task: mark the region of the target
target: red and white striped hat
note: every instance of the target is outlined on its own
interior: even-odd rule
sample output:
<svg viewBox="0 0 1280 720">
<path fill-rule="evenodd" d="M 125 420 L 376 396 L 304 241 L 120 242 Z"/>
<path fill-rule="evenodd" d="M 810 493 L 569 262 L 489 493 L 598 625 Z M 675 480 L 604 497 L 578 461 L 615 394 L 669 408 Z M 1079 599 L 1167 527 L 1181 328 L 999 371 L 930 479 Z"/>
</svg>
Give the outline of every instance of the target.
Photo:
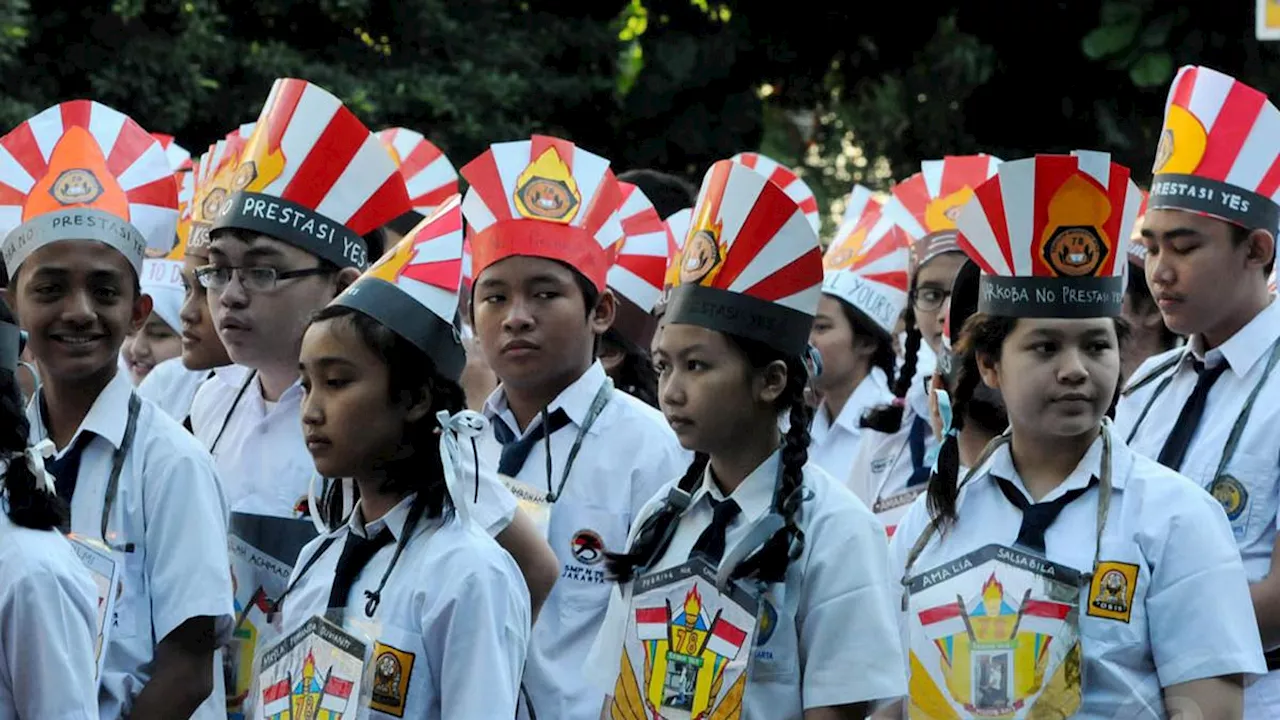
<svg viewBox="0 0 1280 720">
<path fill-rule="evenodd" d="M 630 183 L 620 182 L 623 198 L 618 217 L 625 237 L 615 247 L 615 260 L 607 275 L 607 285 L 620 300 L 613 327 L 628 340 L 640 348 L 647 349 L 657 324 L 652 311 L 661 298 L 669 249 L 674 243 L 664 222 L 651 202 L 638 187 Z"/>
<path fill-rule="evenodd" d="M 1141 231 L 1147 209 L 1149 198 L 1148 192 L 1140 188 L 1141 200 L 1137 217 L 1134 223 L 1128 248 L 1129 260 L 1144 269 L 1147 253 L 1147 247 L 1142 240 Z"/>
<path fill-rule="evenodd" d="M 176 173 L 192 168 L 192 158 L 190 152 L 176 143 L 174 136 L 161 133 L 150 133 L 159 142 L 164 150 L 171 168 Z"/>
<path fill-rule="evenodd" d="M 174 244 L 178 216 L 176 181 L 161 144 L 128 116 L 93 101 L 76 100 L 51 107 L 18 126 L 0 140 L 0 234 L 4 234 L 3 257 L 10 274 L 15 276 L 23 261 L 39 247 L 62 240 L 98 240 L 120 251 L 140 274 L 147 249 L 168 252 Z"/>
<path fill-rule="evenodd" d="M 670 259 L 678 257 L 683 248 L 688 235 L 693 215 L 693 208 L 688 208 L 675 212 L 665 220 L 670 242 L 667 253 L 668 263 L 664 276 L 662 297 L 658 304 L 664 304 L 671 288 L 678 279 L 680 262 L 671 262 Z"/>
<path fill-rule="evenodd" d="M 799 206 L 816 233 L 821 232 L 821 219 L 817 199 L 812 189 L 792 170 L 767 156 L 757 153 L 739 153 L 731 159 L 757 171 L 786 192 Z"/>
<path fill-rule="evenodd" d="M 783 352 L 799 355 L 805 350 L 819 300 L 823 278 L 822 253 L 817 236 L 803 209 L 778 186 L 744 164 L 728 161 L 715 162 L 705 176 L 694 212 L 690 232 L 680 256 L 670 259 L 680 267 L 668 300 L 665 316 L 666 323 L 691 324 L 765 343 Z"/>
<path fill-rule="evenodd" d="M 458 173 L 443 151 L 416 131 L 398 127 L 381 130 L 377 136 L 386 147 L 403 176 L 413 210 L 424 216 L 429 215 L 443 202 L 459 191 Z"/>
<path fill-rule="evenodd" d="M 997 176 L 976 187 L 974 198 L 959 212 L 960 247 L 982 268 L 979 311 L 997 316 L 1083 318 L 1119 315 L 1122 302 L 1128 245 L 1142 197 L 1127 168 L 1112 162 L 1108 153 L 1078 150 L 1071 155 L 1042 155 L 1001 164 Z"/>
<path fill-rule="evenodd" d="M 1150 209 L 1179 209 L 1215 218 L 1250 229 L 1261 228 L 1276 234 L 1280 219 L 1280 113 L 1266 95 L 1222 73 L 1205 67 L 1183 66 L 1175 77 L 1166 105 L 1165 118 L 1153 170 L 1154 175 L 1149 202 Z"/>
<path fill-rule="evenodd" d="M 885 204 L 884 212 L 906 231 L 913 241 L 913 255 L 912 276 L 929 261 L 944 253 L 958 251 L 956 221 L 959 211 L 973 196 L 973 189 L 994 175 L 1001 159 L 985 154 L 964 156 L 948 156 L 940 160 L 922 161 L 920 172 L 899 183 L 893 188 L 890 200 Z"/>
<path fill-rule="evenodd" d="M 208 151 L 201 157 L 195 177 L 195 185 L 191 205 L 190 228 L 183 253 L 207 258 L 212 223 L 229 209 L 232 179 L 236 163 L 255 127 L 255 123 L 244 123 L 209 147 Z"/>
<path fill-rule="evenodd" d="M 884 205 L 874 197 L 874 193 L 868 188 L 856 183 L 846 199 L 845 208 L 840 225 L 835 236 L 837 240 L 848 236 L 859 224 L 864 216 L 874 213 L 879 214 Z"/>
<path fill-rule="evenodd" d="M 462 204 L 464 216 L 473 233 L 469 238 L 472 250 L 472 278 L 478 278 L 490 265 L 516 255 L 557 260 L 575 269 L 591 282 L 600 293 L 605 290 L 615 244 L 624 237 L 618 216 L 623 193 L 606 159 L 555 137 L 535 135 L 529 140 L 498 143 L 462 168 L 461 173 L 470 185 Z"/>
<path fill-rule="evenodd" d="M 443 202 L 436 211 L 390 249 L 331 303 L 352 308 L 368 315 L 412 343 L 431 358 L 442 375 L 456 381 L 465 363 L 465 354 L 455 322 L 459 307 L 459 291 L 462 266 L 463 227 L 459 196 L 455 194 Z"/>
<path fill-rule="evenodd" d="M 859 223 L 838 237 L 829 247 L 823 259 L 824 271 L 823 292 L 843 301 L 870 320 L 888 336 L 892 335 L 898 319 L 906 306 L 908 297 L 911 240 L 907 233 L 890 218 L 883 215 L 878 207 L 861 215 Z"/>
<path fill-rule="evenodd" d="M 195 189 L 200 172 L 200 158 L 192 160 L 191 167 L 186 171 L 180 172 L 174 177 L 179 186 L 178 199 L 178 207 L 179 217 L 177 227 L 177 242 L 165 257 L 171 260 L 181 260 L 185 254 L 191 231 L 193 210 L 192 203 L 195 193 Z"/>
<path fill-rule="evenodd" d="M 369 264 L 363 236 L 411 209 L 404 181 L 381 141 L 337 98 L 321 87 L 299 79 L 277 79 L 245 147 L 236 160 L 231 173 L 231 196 L 225 212 L 213 222 L 213 230 L 232 229 L 261 233 L 300 248 L 340 267 L 364 268 Z"/>
</svg>

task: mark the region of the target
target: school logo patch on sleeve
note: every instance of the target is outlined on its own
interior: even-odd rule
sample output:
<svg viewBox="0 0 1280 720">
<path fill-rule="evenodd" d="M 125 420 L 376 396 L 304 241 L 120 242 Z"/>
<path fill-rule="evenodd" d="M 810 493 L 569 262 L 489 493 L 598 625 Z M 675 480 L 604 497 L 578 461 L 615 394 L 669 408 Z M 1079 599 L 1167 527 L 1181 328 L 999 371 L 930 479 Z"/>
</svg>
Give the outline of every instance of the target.
<svg viewBox="0 0 1280 720">
<path fill-rule="evenodd" d="M 374 672 L 370 707 L 374 710 L 403 718 L 415 655 L 379 642 L 375 644 L 374 655 Z"/>
<path fill-rule="evenodd" d="M 1090 616 L 1116 620 L 1128 623 L 1130 619 L 1139 571 L 1139 567 L 1134 564 L 1107 561 L 1099 563 L 1091 583 L 1087 613 Z"/>
</svg>

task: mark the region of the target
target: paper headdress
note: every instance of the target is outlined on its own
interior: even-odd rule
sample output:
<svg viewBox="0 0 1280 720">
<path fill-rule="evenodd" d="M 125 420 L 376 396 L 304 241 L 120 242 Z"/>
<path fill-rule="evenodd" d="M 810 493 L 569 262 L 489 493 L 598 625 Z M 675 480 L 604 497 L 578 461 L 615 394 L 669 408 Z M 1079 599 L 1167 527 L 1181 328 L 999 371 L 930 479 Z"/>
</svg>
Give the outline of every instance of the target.
<svg viewBox="0 0 1280 720">
<path fill-rule="evenodd" d="M 180 310 L 185 296 L 185 291 L 182 280 L 183 262 L 166 258 L 147 258 L 144 262 L 143 270 L 140 280 L 140 286 L 143 292 L 153 298 L 153 310 L 174 332 L 181 332 Z"/>
<path fill-rule="evenodd" d="M 1146 244 L 1142 240 L 1141 231 L 1148 205 L 1148 192 L 1140 189 L 1141 198 L 1137 217 L 1134 223 L 1128 248 L 1128 259 L 1140 268 L 1144 268 L 1147 254 Z"/>
<path fill-rule="evenodd" d="M 843 227 L 845 233 L 832 242 L 823 258 L 824 276 L 822 291 L 845 302 L 867 318 L 888 337 L 892 335 L 898 319 L 906 305 L 909 286 L 910 238 L 896 223 L 876 209 L 861 216 L 861 220 L 853 228 Z"/>
<path fill-rule="evenodd" d="M 648 348 L 657 323 L 652 311 L 661 298 L 669 248 L 675 243 L 668 234 L 668 228 L 649 199 L 637 186 L 627 183 L 620 183 L 624 201 L 618 213 L 625 238 L 617 245 L 614 263 L 607 275 L 608 286 L 618 298 L 619 303 L 613 327 L 627 339 L 641 349 Z"/>
<path fill-rule="evenodd" d="M 840 238 L 847 236 L 861 221 L 864 216 L 873 213 L 880 213 L 884 207 L 880 201 L 876 200 L 872 191 L 864 186 L 856 184 L 847 197 L 844 213 L 835 237 Z"/>
<path fill-rule="evenodd" d="M 1150 209 L 1179 209 L 1219 219 L 1250 229 L 1264 229 L 1276 234 L 1280 220 L 1280 113 L 1264 94 L 1224 74 L 1204 67 L 1184 66 L 1175 77 L 1167 102 L 1164 122 L 1153 170 L 1154 175 L 1149 200 Z"/>
<path fill-rule="evenodd" d="M 1122 302 L 1128 243 L 1141 201 L 1140 192 L 1130 178 L 1128 169 L 1112 162 L 1107 152 L 1077 151 L 1071 155 L 1042 155 L 1001 164 L 997 175 L 975 189 L 975 197 L 959 213 L 960 246 L 982 269 L 979 309 L 985 313 L 1006 317 L 1083 318 L 1119 315 Z"/>
<path fill-rule="evenodd" d="M 420 133 L 404 128 L 389 128 L 378 132 L 378 137 L 394 160 L 405 182 L 412 209 L 423 216 L 429 215 L 445 200 L 459 192 L 458 173 L 443 152 Z"/>
<path fill-rule="evenodd" d="M 171 169 L 176 173 L 192 169 L 191 153 L 176 143 L 175 138 L 171 135 L 160 133 L 152 133 L 152 135 L 161 145 L 169 162 Z"/>
<path fill-rule="evenodd" d="M 232 169 L 230 195 L 225 212 L 214 221 L 212 230 L 235 229 L 267 235 L 311 253 L 342 268 L 364 269 L 368 264 L 367 251 L 363 236 L 411 209 L 403 179 L 382 143 L 339 99 L 320 87 L 299 79 L 277 79 L 251 135 Z"/>
<path fill-rule="evenodd" d="M 534 136 L 529 140 L 495 144 L 460 171 L 470 185 L 462 204 L 464 216 L 474 234 L 470 236 L 474 279 L 495 263 L 513 256 L 539 257 L 559 261 L 577 270 L 602 293 L 606 287 L 607 273 L 612 264 L 614 245 L 624 237 L 617 214 L 623 194 L 607 160 L 567 141 L 547 136 Z"/>
<path fill-rule="evenodd" d="M 56 105 L 31 118 L 0 139 L 0 233 L 4 234 L 3 249 L 4 263 L 12 277 L 24 261 L 37 248 L 61 240 L 97 240 L 119 250 L 140 274 L 147 249 L 167 252 L 173 247 L 177 222 L 177 189 L 174 176 L 161 144 L 130 118 L 111 108 L 92 101 L 78 100 Z"/>
<path fill-rule="evenodd" d="M 959 211 L 973 196 L 974 189 L 993 175 L 1001 161 L 993 156 L 980 154 L 967 156 L 948 156 L 940 160 L 922 161 L 920 172 L 895 185 L 883 212 L 905 230 L 913 242 L 911 274 L 940 254 L 958 251 L 956 221 Z"/>
<path fill-rule="evenodd" d="M 687 238 L 692 220 L 693 209 L 689 208 L 678 211 L 664 220 L 668 230 L 669 242 L 667 256 L 667 267 L 664 275 L 662 296 L 658 304 L 664 304 L 671 288 L 678 280 L 680 265 L 678 259 Z"/>
<path fill-rule="evenodd" d="M 230 190 L 235 166 L 256 124 L 246 122 L 209 147 L 208 151 L 201 157 L 195 172 L 195 183 L 191 206 L 190 228 L 183 253 L 207 258 L 210 241 L 210 233 L 213 222 L 229 208 Z"/>
<path fill-rule="evenodd" d="M 821 293 L 822 257 L 817 236 L 800 206 L 779 187 L 745 165 L 727 160 L 714 163 L 704 178 L 683 252 L 675 260 L 680 268 L 668 299 L 665 320 L 669 323 L 690 324 L 759 341 L 788 354 L 800 355 L 807 348 L 809 334 Z"/>
<path fill-rule="evenodd" d="M 440 374 L 455 381 L 460 377 L 465 361 L 465 352 L 455 325 L 462 265 L 463 230 L 459 196 L 455 195 L 444 202 L 435 212 L 395 245 L 334 300 L 333 304 L 349 307 L 371 317 L 412 343 L 431 358 Z"/>
<path fill-rule="evenodd" d="M 813 190 L 792 170 L 767 156 L 757 153 L 739 153 L 731 159 L 748 167 L 763 175 L 780 188 L 798 204 L 816 234 L 821 231 L 821 222 L 818 204 Z"/>
</svg>

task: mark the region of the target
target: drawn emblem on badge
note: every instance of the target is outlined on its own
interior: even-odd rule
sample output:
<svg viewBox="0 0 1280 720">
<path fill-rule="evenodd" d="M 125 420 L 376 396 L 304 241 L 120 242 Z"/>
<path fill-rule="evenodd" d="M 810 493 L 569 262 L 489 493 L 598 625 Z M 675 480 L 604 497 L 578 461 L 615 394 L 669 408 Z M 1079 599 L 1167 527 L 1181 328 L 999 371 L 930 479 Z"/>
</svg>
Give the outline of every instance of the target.
<svg viewBox="0 0 1280 720">
<path fill-rule="evenodd" d="M 1209 492 L 1220 502 L 1230 521 L 1234 522 L 1240 518 L 1248 502 L 1248 491 L 1238 480 L 1229 475 L 1223 475 L 1215 479 L 1209 488 Z"/>
<path fill-rule="evenodd" d="M 221 188 L 213 188 L 205 197 L 201 205 L 201 211 L 205 220 L 211 221 L 217 218 L 222 214 L 224 201 L 227 199 L 227 193 L 225 189 Z"/>
<path fill-rule="evenodd" d="M 257 178 L 257 170 L 256 163 L 251 160 L 246 160 L 237 168 L 232 180 L 232 191 L 239 191 L 245 188 Z"/>
<path fill-rule="evenodd" d="M 581 202 L 581 197 L 572 173 L 555 148 L 548 148 L 517 177 L 515 194 L 516 209 L 522 217 L 565 223 L 571 222 L 578 212 Z"/>
<path fill-rule="evenodd" d="M 723 261 L 719 240 L 720 226 L 701 227 L 690 236 L 682 254 L 679 278 L 681 284 L 699 284 L 711 276 L 713 272 Z"/>
<path fill-rule="evenodd" d="M 571 550 L 576 560 L 585 565 L 593 565 L 601 562 L 604 558 L 605 547 L 602 539 L 599 534 L 591 530 L 583 529 L 574 534 L 571 543 Z"/>
<path fill-rule="evenodd" d="M 1154 168 L 1154 172 L 1160 172 L 1172 157 L 1174 150 L 1174 134 L 1172 128 L 1165 128 L 1162 132 L 1158 144 Z"/>
<path fill-rule="evenodd" d="M 1087 615 L 1129 623 L 1139 574 L 1139 567 L 1134 564 L 1108 561 L 1099 563 L 1090 586 L 1089 603 Z"/>
<path fill-rule="evenodd" d="M 1058 276 L 1075 277 L 1091 276 L 1095 274 L 1107 255 L 1107 248 L 1093 227 L 1085 226 L 1066 226 L 1058 228 L 1048 242 L 1044 244 L 1043 255 L 1046 262 Z"/>
<path fill-rule="evenodd" d="M 391 646 L 377 642 L 374 651 L 372 692 L 369 705 L 375 710 L 397 717 L 403 717 L 404 715 L 415 655 Z"/>
<path fill-rule="evenodd" d="M 50 194 L 62 205 L 88 204 L 93 202 L 103 194 L 103 186 L 91 170 L 80 168 L 64 170 L 50 187 Z"/>
</svg>

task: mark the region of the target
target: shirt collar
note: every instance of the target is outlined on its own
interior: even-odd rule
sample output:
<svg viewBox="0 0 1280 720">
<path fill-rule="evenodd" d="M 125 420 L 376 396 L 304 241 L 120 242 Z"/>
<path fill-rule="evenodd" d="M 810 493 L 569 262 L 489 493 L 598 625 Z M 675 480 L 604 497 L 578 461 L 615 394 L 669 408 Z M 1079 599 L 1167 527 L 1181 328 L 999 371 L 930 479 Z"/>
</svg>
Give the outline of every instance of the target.
<svg viewBox="0 0 1280 720">
<path fill-rule="evenodd" d="M 749 522 L 753 522 L 764 515 L 772 507 L 781 459 L 779 449 L 774 452 L 746 477 L 743 481 L 728 497 L 734 500 L 740 508 L 742 517 Z M 713 479 L 709 463 L 704 472 L 702 482 L 694 492 L 691 503 L 698 503 L 705 495 L 718 502 L 727 499 Z"/>
<path fill-rule="evenodd" d="M 1184 363 L 1189 356 L 1212 367 L 1225 360 L 1234 374 L 1243 379 L 1257 362 L 1265 355 L 1280 336 L 1280 303 L 1273 301 L 1230 338 L 1217 347 L 1207 352 L 1203 351 L 1203 338 L 1199 335 L 1194 335 L 1188 343 Z"/>
<path fill-rule="evenodd" d="M 351 533 L 366 539 L 376 537 L 385 527 L 390 530 L 396 542 L 400 541 L 408 518 L 409 512 L 416 495 L 412 494 L 402 500 L 382 517 L 365 524 L 361 501 L 357 501 L 356 510 L 352 512 L 347 524 Z M 415 529 L 415 533 L 426 529 L 430 525 L 421 518 Z"/>
<path fill-rule="evenodd" d="M 1103 440 L 1100 434 L 1091 445 L 1077 466 L 1061 483 L 1037 502 L 1046 502 L 1051 501 L 1073 490 L 1088 487 L 1093 478 L 1102 476 L 1102 467 Z M 984 464 L 984 470 L 979 472 L 984 479 L 991 481 L 995 478 L 1003 478 L 1012 482 L 1027 499 L 1031 497 L 1013 463 L 1011 452 L 1011 443 L 1003 443 Z M 1114 434 L 1112 438 L 1111 481 L 1112 489 L 1122 489 L 1125 484 L 1125 477 L 1127 473 L 1123 472 L 1121 463 L 1123 444 L 1117 443 Z"/>
<path fill-rule="evenodd" d="M 602 365 L 598 359 L 575 381 L 566 388 L 547 406 L 546 411 L 550 413 L 562 408 L 572 422 L 580 428 L 584 425 L 596 396 L 602 385 L 608 378 Z M 514 430 L 516 426 L 514 417 L 510 411 L 504 389 L 500 384 L 487 399 L 484 406 L 484 415 L 490 419 L 498 418 Z M 592 423 L 592 427 L 588 431 L 589 436 L 599 433 L 598 423 Z"/>
<path fill-rule="evenodd" d="M 124 371 L 117 370 L 112 379 L 98 395 L 67 447 L 75 443 L 82 432 L 90 432 L 110 442 L 114 448 L 119 449 L 123 439 L 128 411 L 129 400 L 133 392 L 133 387 Z M 42 396 L 33 399 L 37 432 L 46 438 L 48 434 L 43 415 Z"/>
</svg>

